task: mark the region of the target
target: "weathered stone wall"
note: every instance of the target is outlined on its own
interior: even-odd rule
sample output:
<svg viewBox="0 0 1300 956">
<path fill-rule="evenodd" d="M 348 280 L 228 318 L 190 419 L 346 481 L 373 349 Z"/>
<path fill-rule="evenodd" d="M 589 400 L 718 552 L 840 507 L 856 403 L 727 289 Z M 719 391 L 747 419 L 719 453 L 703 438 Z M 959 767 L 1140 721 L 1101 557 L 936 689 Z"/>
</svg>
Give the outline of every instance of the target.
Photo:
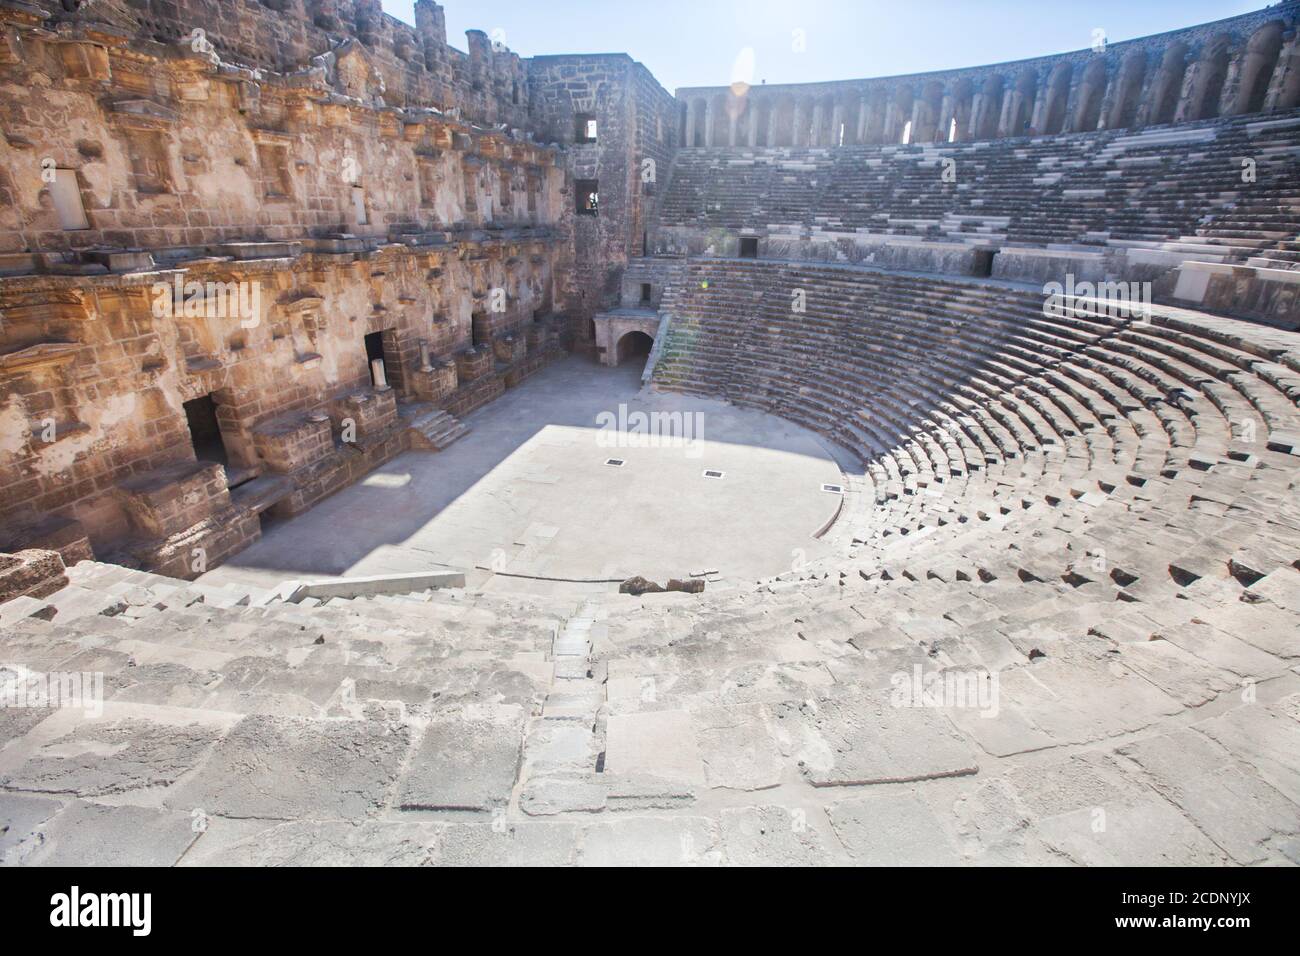
<svg viewBox="0 0 1300 956">
<path fill-rule="evenodd" d="M 308 413 L 336 394 L 368 389 L 370 380 L 364 336 L 381 332 L 389 380 L 409 399 L 454 400 L 456 383 L 422 384 L 437 378 L 437 368 L 475 345 L 474 315 L 492 315 L 491 338 L 526 343 L 538 317 L 549 314 L 551 240 L 502 240 L 419 248 L 391 246 L 364 253 L 309 253 L 273 259 L 195 264 L 184 270 L 88 277 L 33 276 L 0 282 L 0 308 L 7 320 L 0 338 L 0 432 L 0 524 L 33 514 L 60 514 L 81 521 L 97 548 L 132 533 L 113 488 L 128 477 L 194 457 L 183 402 L 211 394 L 232 469 L 257 475 L 280 465 L 259 442 L 259 426 L 289 413 Z M 182 302 L 170 314 L 177 280 L 183 290 L 214 283 L 252 285 L 261 308 L 253 317 L 212 314 L 220 300 Z M 422 368 L 422 341 L 434 366 Z M 533 339 L 539 353 L 552 344 Z M 504 311 L 492 312 L 495 295 Z"/>
<path fill-rule="evenodd" d="M 1155 36 L 1112 44 L 1099 37 L 1089 49 L 1023 61 L 906 76 L 821 83 L 678 89 L 679 121 L 683 146 L 826 146 L 908 142 L 929 143 L 1141 127 L 1300 106 L 1300 41 L 1296 34 L 1300 3 L 1290 0 L 1253 13 Z"/>
<path fill-rule="evenodd" d="M 382 12 L 380 0 L 67 0 L 33 5 L 60 36 L 93 35 L 98 39 L 116 38 L 192 47 L 205 40 L 223 61 L 283 74 L 335 70 L 332 53 L 359 43 L 374 67 L 368 92 L 390 105 L 452 110 L 475 122 L 521 127 L 528 111 L 526 78 L 520 58 L 478 30 L 467 33 L 467 54 L 448 45 L 443 7 L 430 0 L 415 3 L 415 28 Z"/>
<path fill-rule="evenodd" d="M 447 113 L 385 105 L 381 55 L 356 40 L 337 46 L 327 68 L 291 77 L 236 67 L 209 53 L 43 19 L 29 10 L 5 5 L 0 53 L 0 190 L 0 548 L 49 547 L 74 560 L 97 553 L 184 577 L 199 573 L 258 537 L 258 513 L 295 514 L 413 445 L 426 448 L 446 427 L 436 408 L 465 413 L 522 380 L 556 355 L 559 320 L 552 315 L 569 245 L 560 241 L 565 175 L 554 152 L 501 129 L 483 129 Z M 184 403 L 210 399 L 221 448 L 201 450 Z M 370 364 L 378 349 L 388 384 L 375 387 Z M 69 203 L 85 217 L 79 228 L 68 222 Z"/>
<path fill-rule="evenodd" d="M 563 179 L 548 151 L 500 133 L 481 131 L 432 112 L 389 109 L 344 96 L 322 82 L 304 86 L 227 69 L 203 56 L 160 48 L 147 57 L 131 46 L 104 50 L 89 42 L 46 43 L 34 34 L 24 42 L 24 60 L 6 70 L 8 81 L 0 85 L 0 104 L 6 119 L 0 162 L 10 203 L 0 207 L 0 255 L 0 273 L 31 268 L 34 255 L 108 246 L 153 250 L 240 240 L 275 240 L 347 234 L 378 237 L 489 223 L 502 226 L 540 225 L 557 221 Z M 50 180 L 61 169 L 74 178 L 89 228 L 63 229 Z M 359 47 L 342 59 L 360 69 L 369 68 Z M 103 54 L 90 76 L 80 67 L 96 50 Z M 117 98 L 101 96 L 107 86 Z"/>
<path fill-rule="evenodd" d="M 673 101 L 644 66 L 621 54 L 602 56 L 551 56 L 531 58 L 528 63 L 532 101 L 532 126 L 539 140 L 566 144 L 563 157 L 572 183 L 594 180 L 599 184 L 599 212 L 596 216 L 577 214 L 577 195 L 567 197 L 566 227 L 571 219 L 574 256 L 571 285 L 566 289 L 565 305 L 578 348 L 594 349 L 591 315 L 617 302 L 622 272 L 630 256 L 641 255 L 655 187 L 668 170 L 676 144 Z M 577 142 L 579 116 L 589 116 L 596 121 L 598 133 L 594 143 Z"/>
</svg>

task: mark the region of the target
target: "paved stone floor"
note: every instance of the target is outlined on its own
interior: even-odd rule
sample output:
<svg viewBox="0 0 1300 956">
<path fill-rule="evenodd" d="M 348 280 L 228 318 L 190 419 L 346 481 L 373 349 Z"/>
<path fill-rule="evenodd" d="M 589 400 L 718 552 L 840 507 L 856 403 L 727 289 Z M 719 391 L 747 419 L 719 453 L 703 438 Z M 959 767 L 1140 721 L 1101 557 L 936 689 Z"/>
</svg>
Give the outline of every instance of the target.
<svg viewBox="0 0 1300 956">
<path fill-rule="evenodd" d="M 458 569 L 488 568 L 517 575 L 574 579 L 683 578 L 694 571 L 716 569 L 724 579 L 749 579 L 786 572 L 793 564 L 827 555 L 830 546 L 812 536 L 834 518 L 841 499 L 820 486 L 843 483 L 842 474 L 821 439 L 804 429 L 768 415 L 714 401 L 641 391 L 639 364 L 610 369 L 571 356 L 465 419 L 472 432 L 441 453 L 410 452 L 296 519 L 271 527 L 264 539 L 203 579 L 269 586 L 285 580 L 392 574 L 446 566 Z M 638 432 L 637 413 L 670 415 L 650 437 Z M 627 424 L 611 430 L 598 428 L 602 414 Z M 611 457 L 626 461 L 622 468 L 602 464 Z M 722 479 L 703 478 L 704 470 L 722 471 Z"/>
</svg>

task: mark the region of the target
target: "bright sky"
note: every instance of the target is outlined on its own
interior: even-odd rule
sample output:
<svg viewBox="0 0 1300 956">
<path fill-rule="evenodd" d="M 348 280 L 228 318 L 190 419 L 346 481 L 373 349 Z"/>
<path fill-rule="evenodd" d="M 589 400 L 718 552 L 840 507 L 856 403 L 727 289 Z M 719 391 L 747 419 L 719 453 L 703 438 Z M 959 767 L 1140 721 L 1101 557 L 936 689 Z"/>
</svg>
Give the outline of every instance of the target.
<svg viewBox="0 0 1300 956">
<path fill-rule="evenodd" d="M 669 92 L 679 87 L 728 84 L 744 49 L 754 51 L 754 82 L 797 83 L 914 73 L 1010 61 L 1089 47 L 1098 28 L 1113 42 L 1220 19 L 1264 7 L 1263 0 L 892 0 L 502 0 L 445 0 L 448 38 L 453 46 L 465 50 L 465 30 L 504 31 L 503 42 L 520 55 L 625 52 L 646 64 Z M 382 0 L 386 13 L 413 24 L 413 0 Z M 805 51 L 795 52 L 795 30 L 803 30 Z"/>
</svg>

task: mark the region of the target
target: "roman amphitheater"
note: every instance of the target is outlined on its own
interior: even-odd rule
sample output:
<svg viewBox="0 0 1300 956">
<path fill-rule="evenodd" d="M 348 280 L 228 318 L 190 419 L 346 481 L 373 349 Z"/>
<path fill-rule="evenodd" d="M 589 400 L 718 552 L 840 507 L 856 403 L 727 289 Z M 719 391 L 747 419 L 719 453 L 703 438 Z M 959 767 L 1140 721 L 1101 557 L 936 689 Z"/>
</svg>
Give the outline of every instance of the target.
<svg viewBox="0 0 1300 956">
<path fill-rule="evenodd" d="M 910 76 L 667 90 L 629 54 L 518 56 L 480 30 L 449 46 L 443 7 L 417 0 L 413 27 L 382 12 L 379 0 L 0 0 L 0 860 L 5 864 L 1269 865 L 1300 861 L 1300 1 L 1154 36 L 1033 59 Z"/>
</svg>

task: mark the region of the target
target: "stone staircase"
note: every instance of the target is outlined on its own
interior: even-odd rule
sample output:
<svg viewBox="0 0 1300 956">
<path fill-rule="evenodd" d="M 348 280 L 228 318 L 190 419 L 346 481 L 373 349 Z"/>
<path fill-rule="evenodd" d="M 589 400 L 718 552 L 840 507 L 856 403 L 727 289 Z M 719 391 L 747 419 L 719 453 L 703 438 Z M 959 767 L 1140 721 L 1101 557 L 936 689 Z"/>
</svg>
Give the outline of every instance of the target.
<svg viewBox="0 0 1300 956">
<path fill-rule="evenodd" d="M 984 524 L 985 552 L 933 540 L 881 567 L 861 561 L 726 593 L 578 599 L 461 589 L 291 605 L 240 587 L 212 588 L 86 561 L 69 569 L 72 585 L 43 601 L 53 614 L 4 619 L 0 647 L 7 674 L 101 673 L 102 711 L 0 710 L 0 858 L 6 865 L 96 862 L 147 865 L 389 865 L 1036 864 L 1249 864 L 1297 862 L 1297 646 L 1298 573 L 1285 565 L 1245 584 L 1218 571 L 1158 589 L 1135 587 L 1123 553 L 1111 553 L 1115 576 L 1092 571 L 1088 539 L 1051 530 L 1054 513 L 1028 510 L 1013 523 Z M 924 698 L 926 682 L 994 680 L 971 697 Z M 1110 826 L 1090 828 L 1099 808 Z"/>
<path fill-rule="evenodd" d="M 430 406 L 421 406 L 403 412 L 403 418 L 406 423 L 413 448 L 435 451 L 443 450 L 468 433 L 471 429 L 445 410 Z"/>
</svg>

